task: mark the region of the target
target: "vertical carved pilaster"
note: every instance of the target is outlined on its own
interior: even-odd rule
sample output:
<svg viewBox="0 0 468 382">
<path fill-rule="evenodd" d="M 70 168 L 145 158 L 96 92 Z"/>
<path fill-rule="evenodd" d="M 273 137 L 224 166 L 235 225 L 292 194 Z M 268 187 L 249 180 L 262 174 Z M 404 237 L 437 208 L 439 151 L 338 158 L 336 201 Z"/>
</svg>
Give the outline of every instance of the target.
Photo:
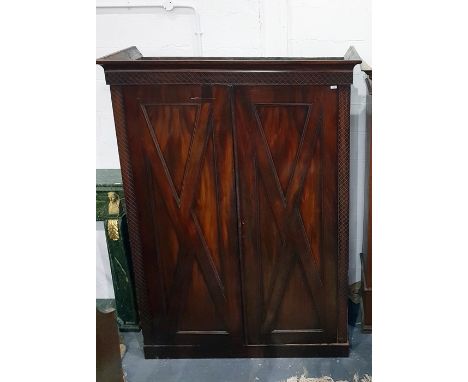
<svg viewBox="0 0 468 382">
<path fill-rule="evenodd" d="M 338 86 L 338 169 L 338 281 L 338 313 L 337 342 L 347 342 L 347 303 L 349 248 L 349 177 L 350 165 L 349 161 L 350 149 L 350 85 Z"/>
<path fill-rule="evenodd" d="M 121 86 L 111 86 L 111 93 L 118 148 L 125 196 L 132 259 L 137 295 L 138 307 L 141 320 L 142 329 L 144 333 L 150 333 L 151 329 L 150 325 L 151 319 L 148 309 L 148 300 L 146 292 L 146 283 L 145 279 L 141 245 L 141 241 L 139 229 L 136 200 L 133 185 L 133 176 L 128 145 L 124 107 L 123 90 Z"/>
</svg>

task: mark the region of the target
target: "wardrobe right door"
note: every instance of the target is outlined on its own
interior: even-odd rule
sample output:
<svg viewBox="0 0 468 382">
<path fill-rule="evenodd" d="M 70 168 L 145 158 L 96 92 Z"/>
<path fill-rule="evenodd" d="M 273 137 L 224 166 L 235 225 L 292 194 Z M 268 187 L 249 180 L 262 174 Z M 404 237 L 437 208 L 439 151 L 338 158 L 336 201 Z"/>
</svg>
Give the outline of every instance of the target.
<svg viewBox="0 0 468 382">
<path fill-rule="evenodd" d="M 241 264 L 245 330 L 247 345 L 337 343 L 337 107 L 337 90 L 329 86 L 238 86 L 233 89 L 234 146 L 236 155 L 236 180 L 238 189 L 239 227 L 241 246 Z"/>
</svg>

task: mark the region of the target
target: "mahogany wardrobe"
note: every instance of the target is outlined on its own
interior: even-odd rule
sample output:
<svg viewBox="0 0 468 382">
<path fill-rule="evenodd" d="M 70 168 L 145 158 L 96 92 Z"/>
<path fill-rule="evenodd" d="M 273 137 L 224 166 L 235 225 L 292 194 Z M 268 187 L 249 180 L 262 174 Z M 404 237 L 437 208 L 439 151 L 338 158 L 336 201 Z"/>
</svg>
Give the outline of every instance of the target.
<svg viewBox="0 0 468 382">
<path fill-rule="evenodd" d="M 344 356 L 348 354 L 347 311 L 350 89 L 353 79 L 353 67 L 362 62 L 353 47 L 342 57 L 310 58 L 186 58 L 144 57 L 135 46 L 97 60 L 105 71 L 106 81 L 110 86 L 127 210 L 135 282 L 146 358 Z"/>
</svg>

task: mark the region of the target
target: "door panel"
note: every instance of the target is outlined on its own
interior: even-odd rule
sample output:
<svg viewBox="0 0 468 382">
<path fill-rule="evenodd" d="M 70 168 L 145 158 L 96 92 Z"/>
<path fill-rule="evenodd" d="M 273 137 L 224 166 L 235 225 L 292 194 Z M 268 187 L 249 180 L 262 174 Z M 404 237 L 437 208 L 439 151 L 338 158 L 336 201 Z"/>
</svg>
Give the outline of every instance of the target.
<svg viewBox="0 0 468 382">
<path fill-rule="evenodd" d="M 139 215 L 150 311 L 153 317 L 151 333 L 145 333 L 145 342 L 151 344 L 176 345 L 180 344 L 241 343 L 240 282 L 237 236 L 232 127 L 226 87 L 196 86 L 171 86 L 129 87 L 125 88 L 125 102 L 131 158 L 135 180 L 135 190 Z"/>
<path fill-rule="evenodd" d="M 242 264 L 247 342 L 251 344 L 336 342 L 337 298 L 337 278 L 336 269 L 337 247 L 337 195 L 336 152 L 337 92 L 326 86 L 268 86 L 250 87 L 246 86 L 234 88 L 234 131 L 237 160 Z"/>
</svg>

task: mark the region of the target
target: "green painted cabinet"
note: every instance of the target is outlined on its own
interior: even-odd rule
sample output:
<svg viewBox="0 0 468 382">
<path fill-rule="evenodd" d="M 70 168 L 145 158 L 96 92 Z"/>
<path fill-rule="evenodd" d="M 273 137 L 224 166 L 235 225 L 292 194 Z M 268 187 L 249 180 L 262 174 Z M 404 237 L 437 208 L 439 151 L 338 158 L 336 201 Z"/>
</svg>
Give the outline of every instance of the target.
<svg viewBox="0 0 468 382">
<path fill-rule="evenodd" d="M 120 331 L 139 331 L 139 320 L 134 288 L 133 278 L 132 263 L 130 257 L 130 253 L 124 195 L 120 170 L 106 169 L 98 169 L 96 172 L 96 221 L 104 221 L 104 226 L 112 276 L 115 299 L 115 305 L 117 313 L 117 319 Z"/>
</svg>

